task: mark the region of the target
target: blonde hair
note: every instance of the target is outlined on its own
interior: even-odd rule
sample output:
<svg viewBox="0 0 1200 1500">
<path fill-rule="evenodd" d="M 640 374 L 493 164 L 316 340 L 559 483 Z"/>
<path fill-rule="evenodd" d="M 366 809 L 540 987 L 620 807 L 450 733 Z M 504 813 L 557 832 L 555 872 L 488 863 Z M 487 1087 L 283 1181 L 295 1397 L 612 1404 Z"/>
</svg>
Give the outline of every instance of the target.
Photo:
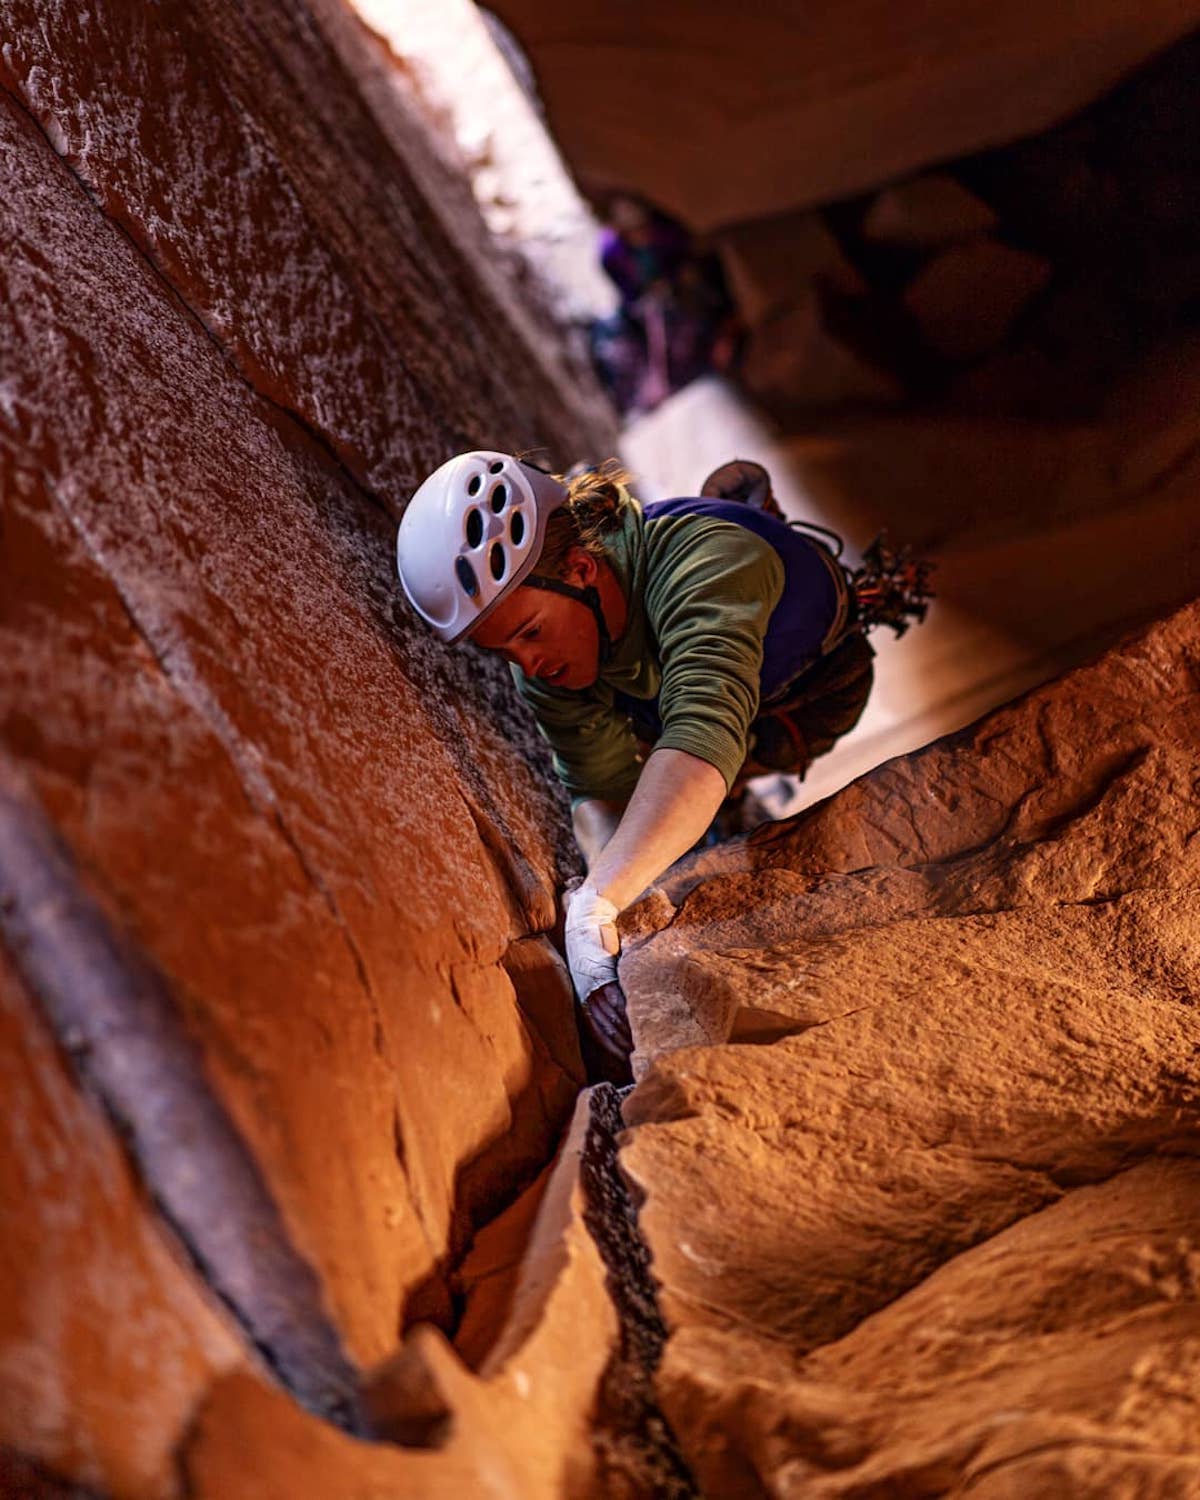
<svg viewBox="0 0 1200 1500">
<path fill-rule="evenodd" d="M 568 500 L 549 518 L 543 547 L 534 572 L 551 577 L 561 577 L 565 569 L 567 552 L 575 545 L 596 556 L 604 551 L 604 537 L 619 526 L 626 499 L 625 488 L 633 477 L 616 458 L 610 458 L 599 465 L 565 476 L 553 476 L 568 489 Z"/>
</svg>

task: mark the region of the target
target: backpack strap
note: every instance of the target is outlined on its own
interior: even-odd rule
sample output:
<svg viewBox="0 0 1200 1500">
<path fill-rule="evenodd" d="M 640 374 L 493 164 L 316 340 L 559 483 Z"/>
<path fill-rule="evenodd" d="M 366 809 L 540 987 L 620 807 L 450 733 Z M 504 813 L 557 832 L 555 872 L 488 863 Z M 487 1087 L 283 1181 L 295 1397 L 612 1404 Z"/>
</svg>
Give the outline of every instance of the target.
<svg viewBox="0 0 1200 1500">
<path fill-rule="evenodd" d="M 900 636 L 914 623 L 924 620 L 933 594 L 928 583 L 935 564 L 913 556 L 910 548 L 893 549 L 885 531 L 864 550 L 862 566 L 852 571 L 840 562 L 845 544 L 838 534 L 813 522 L 788 520 L 775 499 L 767 469 L 753 460 L 734 459 L 717 467 L 706 478 L 700 492 L 702 497 L 743 504 L 785 521 L 793 529 L 810 533 L 834 580 L 838 595 L 838 612 L 821 646 L 820 656 L 829 655 L 853 629 L 865 634 L 883 624 Z"/>
</svg>

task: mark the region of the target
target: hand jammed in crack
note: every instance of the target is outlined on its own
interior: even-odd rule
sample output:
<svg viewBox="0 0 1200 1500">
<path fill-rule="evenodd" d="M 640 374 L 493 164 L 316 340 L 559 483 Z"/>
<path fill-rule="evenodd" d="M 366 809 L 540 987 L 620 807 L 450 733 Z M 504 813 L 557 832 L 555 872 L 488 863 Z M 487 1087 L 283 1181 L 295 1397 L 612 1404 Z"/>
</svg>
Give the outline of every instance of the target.
<svg viewBox="0 0 1200 1500">
<path fill-rule="evenodd" d="M 566 913 L 565 936 L 568 965 L 579 1002 L 585 1031 L 601 1052 L 610 1069 L 628 1075 L 628 1058 L 634 1049 L 624 998 L 616 977 L 619 942 L 615 926 L 618 910 L 586 881 L 563 895 Z"/>
</svg>

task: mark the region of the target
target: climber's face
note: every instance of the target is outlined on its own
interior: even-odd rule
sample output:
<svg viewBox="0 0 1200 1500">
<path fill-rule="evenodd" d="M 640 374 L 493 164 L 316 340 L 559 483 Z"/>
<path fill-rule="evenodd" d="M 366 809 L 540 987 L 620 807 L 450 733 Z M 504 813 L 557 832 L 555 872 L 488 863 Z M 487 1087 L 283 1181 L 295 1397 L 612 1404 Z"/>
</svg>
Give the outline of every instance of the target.
<svg viewBox="0 0 1200 1500">
<path fill-rule="evenodd" d="M 587 688 L 596 681 L 599 669 L 599 634 L 594 616 L 586 604 L 559 594 L 522 585 L 501 601 L 471 635 L 476 644 L 498 652 L 521 668 L 525 675 L 545 681 L 550 686 L 572 690 Z M 568 552 L 564 582 L 581 589 L 596 581 L 597 559 L 577 547 Z"/>
</svg>

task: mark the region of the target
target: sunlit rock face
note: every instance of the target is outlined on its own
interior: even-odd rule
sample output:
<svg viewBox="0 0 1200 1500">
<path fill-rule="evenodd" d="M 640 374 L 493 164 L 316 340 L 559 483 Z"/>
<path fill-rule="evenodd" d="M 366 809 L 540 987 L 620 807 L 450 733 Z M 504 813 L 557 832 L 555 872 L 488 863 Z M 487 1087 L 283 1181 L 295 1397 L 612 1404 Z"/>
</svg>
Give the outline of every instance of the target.
<svg viewBox="0 0 1200 1500">
<path fill-rule="evenodd" d="M 1067 10 L 1029 2 L 997 7 L 984 0 L 898 9 L 879 0 L 762 7 L 733 16 L 727 7 L 677 0 L 637 10 L 589 2 L 548 8 L 536 0 L 501 0 L 493 6 L 528 51 L 552 129 L 581 180 L 590 191 L 635 190 L 702 231 L 860 192 L 926 165 L 1043 129 L 1109 88 L 1122 74 L 1200 22 L 1200 7 L 1163 0 L 1139 8 L 1136 17 L 1118 0 Z"/>
<path fill-rule="evenodd" d="M 1121 648 L 925 750 L 889 763 L 802 817 L 685 863 L 630 915 L 620 975 L 630 997 L 643 1080 L 627 1104 L 622 1164 L 646 1199 L 641 1216 L 670 1333 L 658 1393 L 707 1496 L 1185 1495 L 1200 1485 L 1196 1364 L 1200 1335 L 1199 1020 L 1197 1006 L 1200 607 L 1193 605 Z"/>
<path fill-rule="evenodd" d="M 6 1148 L 0 1327 L 0 1444 L 11 1461 L 123 1496 L 168 1493 L 181 1481 L 171 1450 L 220 1372 L 242 1365 L 352 1427 L 357 1371 L 393 1353 L 403 1327 L 419 1316 L 451 1325 L 453 1270 L 475 1231 L 544 1168 L 569 1117 L 580 1076 L 562 1022 L 570 997 L 561 963 L 537 933 L 552 924 L 566 841 L 564 814 L 529 728 L 512 714 L 502 673 L 434 644 L 397 603 L 392 556 L 395 519 L 423 471 L 465 445 L 547 446 L 555 465 L 613 447 L 607 408 L 538 308 L 519 299 L 490 251 L 465 185 L 448 178 L 377 73 L 383 59 L 340 7 L 3 3 L 0 67 L 0 327 L 0 886 Z"/>
</svg>

